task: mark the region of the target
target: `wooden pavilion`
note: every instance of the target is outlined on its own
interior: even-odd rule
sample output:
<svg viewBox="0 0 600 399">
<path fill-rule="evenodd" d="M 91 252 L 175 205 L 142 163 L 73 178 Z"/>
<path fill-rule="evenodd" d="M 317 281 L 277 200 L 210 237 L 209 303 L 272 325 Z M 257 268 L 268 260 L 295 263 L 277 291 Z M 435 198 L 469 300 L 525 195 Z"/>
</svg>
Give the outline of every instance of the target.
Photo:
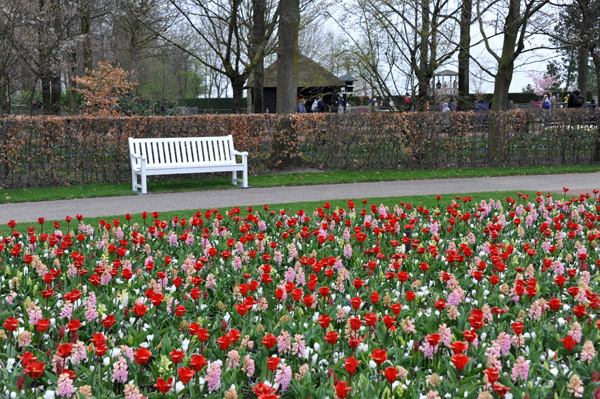
<svg viewBox="0 0 600 399">
<path fill-rule="evenodd" d="M 345 82 L 335 76 L 329 71 L 311 59 L 303 55 L 299 55 L 298 62 L 298 97 L 306 98 L 306 108 L 309 113 L 312 102 L 322 96 L 325 102 L 330 109 L 334 106 L 340 92 L 341 88 L 346 86 Z M 277 64 L 277 60 L 266 68 L 264 72 L 264 83 L 263 112 L 268 113 L 276 113 Z M 248 111 L 251 112 L 253 103 L 253 76 L 251 75 L 247 84 L 248 93 L 247 97 L 248 105 Z"/>
</svg>

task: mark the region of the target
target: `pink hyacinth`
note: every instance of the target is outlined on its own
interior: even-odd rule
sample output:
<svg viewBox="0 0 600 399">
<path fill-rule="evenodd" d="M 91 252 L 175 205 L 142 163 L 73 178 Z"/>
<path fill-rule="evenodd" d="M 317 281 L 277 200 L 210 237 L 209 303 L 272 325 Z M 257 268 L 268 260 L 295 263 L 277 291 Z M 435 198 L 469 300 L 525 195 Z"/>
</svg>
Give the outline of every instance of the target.
<svg viewBox="0 0 600 399">
<path fill-rule="evenodd" d="M 59 396 L 69 398 L 74 394 L 76 390 L 68 373 L 63 373 L 58 378 L 56 394 Z"/>
<path fill-rule="evenodd" d="M 344 256 L 347 260 L 348 259 L 352 257 L 353 250 L 352 252 L 352 246 L 349 244 L 347 244 L 344 248 Z"/>
<path fill-rule="evenodd" d="M 254 375 L 255 369 L 255 363 L 253 359 L 251 359 L 249 355 L 246 355 L 243 360 L 243 364 L 242 371 L 246 373 L 249 379 L 250 378 Z"/>
<path fill-rule="evenodd" d="M 281 386 L 281 392 L 285 392 L 289 386 L 291 382 L 292 374 L 291 367 L 280 364 L 277 370 L 275 377 L 275 383 L 279 383 Z"/>
<path fill-rule="evenodd" d="M 513 368 L 511 374 L 511 378 L 515 383 L 519 377 L 523 382 L 527 379 L 529 371 L 529 361 L 525 360 L 523 356 L 519 356 Z"/>
<path fill-rule="evenodd" d="M 140 392 L 138 387 L 133 384 L 126 384 L 124 388 L 124 391 L 125 399 L 141 399 L 144 397 L 143 396 Z"/>
<path fill-rule="evenodd" d="M 117 382 L 123 383 L 127 382 L 128 376 L 128 368 L 127 363 L 124 357 L 120 355 L 117 361 L 113 364 L 112 381 Z"/>
<path fill-rule="evenodd" d="M 208 393 L 213 392 L 219 390 L 221 385 L 221 368 L 219 362 L 211 362 L 207 368 L 206 377 L 206 381 L 208 385 Z"/>
</svg>

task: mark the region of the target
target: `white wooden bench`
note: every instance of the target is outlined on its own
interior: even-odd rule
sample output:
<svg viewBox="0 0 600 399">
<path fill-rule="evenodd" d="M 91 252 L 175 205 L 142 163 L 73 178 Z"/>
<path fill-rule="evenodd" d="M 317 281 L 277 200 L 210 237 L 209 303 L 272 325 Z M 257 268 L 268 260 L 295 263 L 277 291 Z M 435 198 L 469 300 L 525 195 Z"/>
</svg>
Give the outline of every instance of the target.
<svg viewBox="0 0 600 399">
<path fill-rule="evenodd" d="M 232 135 L 221 137 L 179 138 L 129 138 L 129 148 L 132 172 L 132 191 L 147 193 L 147 176 L 158 175 L 206 173 L 232 171 L 232 182 L 235 186 L 241 182 L 243 187 L 248 187 L 248 180 L 247 163 L 248 153 L 236 151 L 233 146 Z M 238 171 L 242 172 L 242 179 L 238 179 L 237 175 Z M 237 160 L 237 156 L 241 156 L 241 164 Z M 141 180 L 138 184 L 138 175 Z"/>
</svg>

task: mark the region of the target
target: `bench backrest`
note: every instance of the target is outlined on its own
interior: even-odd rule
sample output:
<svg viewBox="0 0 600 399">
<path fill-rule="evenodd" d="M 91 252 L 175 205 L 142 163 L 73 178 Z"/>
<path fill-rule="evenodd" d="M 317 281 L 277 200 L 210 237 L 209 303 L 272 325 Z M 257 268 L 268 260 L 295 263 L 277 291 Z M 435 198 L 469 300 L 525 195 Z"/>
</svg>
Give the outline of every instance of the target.
<svg viewBox="0 0 600 399">
<path fill-rule="evenodd" d="M 219 165 L 236 164 L 236 159 L 234 153 L 233 140 L 231 135 L 220 137 L 180 138 L 129 138 L 130 153 L 145 157 L 148 166 L 157 165 L 205 164 L 212 165 Z"/>
</svg>

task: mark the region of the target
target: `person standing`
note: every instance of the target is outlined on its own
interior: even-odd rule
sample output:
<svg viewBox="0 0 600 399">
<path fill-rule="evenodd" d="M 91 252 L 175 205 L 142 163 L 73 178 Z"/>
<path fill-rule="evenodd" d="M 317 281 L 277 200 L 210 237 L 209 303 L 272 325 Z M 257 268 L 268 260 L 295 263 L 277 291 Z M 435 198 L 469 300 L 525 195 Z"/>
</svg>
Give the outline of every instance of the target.
<svg viewBox="0 0 600 399">
<path fill-rule="evenodd" d="M 298 104 L 297 108 L 297 112 L 300 113 L 305 114 L 306 112 L 305 100 L 303 99 L 301 99 Z"/>
<path fill-rule="evenodd" d="M 453 97 L 450 97 L 450 99 L 448 103 L 448 107 L 451 112 L 456 111 L 456 104 L 454 102 Z"/>
<path fill-rule="evenodd" d="M 569 94 L 569 97 L 567 103 L 567 108 L 581 108 L 585 103 L 585 99 L 582 94 L 579 90 L 578 88 L 574 88 Z"/>
<path fill-rule="evenodd" d="M 322 113 L 328 112 L 327 111 L 327 107 L 322 97 L 320 97 L 317 102 L 317 112 Z"/>
</svg>

